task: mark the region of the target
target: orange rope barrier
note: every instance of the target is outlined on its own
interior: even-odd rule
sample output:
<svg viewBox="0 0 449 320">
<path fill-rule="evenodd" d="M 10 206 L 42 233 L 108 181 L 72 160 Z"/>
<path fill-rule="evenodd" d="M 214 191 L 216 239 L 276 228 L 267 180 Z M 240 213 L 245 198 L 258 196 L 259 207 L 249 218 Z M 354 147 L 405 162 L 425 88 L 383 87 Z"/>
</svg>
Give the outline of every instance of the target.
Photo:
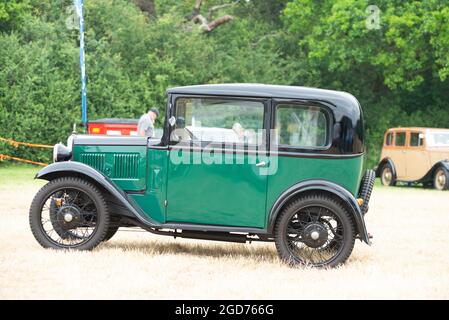
<svg viewBox="0 0 449 320">
<path fill-rule="evenodd" d="M 18 158 L 3 154 L 0 154 L 0 161 L 4 161 L 5 159 L 9 159 L 21 162 L 38 165 L 42 166 L 46 166 L 49 164 L 38 162 L 33 161 L 20 158 Z"/>
<path fill-rule="evenodd" d="M 15 141 L 11 139 L 8 139 L 0 137 L 0 141 L 3 141 L 17 148 L 19 145 L 30 146 L 28 147 L 46 148 L 53 148 L 53 146 L 49 145 L 41 144 L 37 144 L 22 142 Z"/>
</svg>

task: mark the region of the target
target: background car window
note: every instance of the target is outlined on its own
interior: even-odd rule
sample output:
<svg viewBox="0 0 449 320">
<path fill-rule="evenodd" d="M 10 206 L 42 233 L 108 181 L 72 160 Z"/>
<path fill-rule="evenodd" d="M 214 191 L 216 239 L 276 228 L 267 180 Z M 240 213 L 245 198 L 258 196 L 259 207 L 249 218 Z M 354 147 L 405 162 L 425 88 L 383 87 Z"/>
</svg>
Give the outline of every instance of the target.
<svg viewBox="0 0 449 320">
<path fill-rule="evenodd" d="M 406 137 L 406 133 L 404 132 L 396 132 L 395 139 L 395 146 L 405 146 Z"/>
<path fill-rule="evenodd" d="M 410 146 L 415 147 L 419 147 L 423 145 L 423 140 L 424 139 L 420 138 L 420 133 L 411 133 L 410 138 Z"/>
<path fill-rule="evenodd" d="M 228 99 L 202 98 L 180 98 L 176 100 L 176 123 L 174 133 L 171 137 L 171 142 L 178 142 L 182 140 L 205 141 L 207 142 L 257 144 L 262 142 L 262 133 L 264 113 L 264 103 L 257 101 L 252 101 Z"/>
<path fill-rule="evenodd" d="M 325 113 L 321 108 L 299 105 L 293 105 L 281 104 L 276 106 L 276 141 L 278 145 L 291 146 L 301 148 L 309 148 L 324 147 L 327 145 L 328 129 L 328 121 Z"/>
<path fill-rule="evenodd" d="M 393 133 L 391 132 L 389 133 L 388 134 L 386 140 L 386 145 L 388 146 L 392 145 L 393 141 Z"/>
</svg>

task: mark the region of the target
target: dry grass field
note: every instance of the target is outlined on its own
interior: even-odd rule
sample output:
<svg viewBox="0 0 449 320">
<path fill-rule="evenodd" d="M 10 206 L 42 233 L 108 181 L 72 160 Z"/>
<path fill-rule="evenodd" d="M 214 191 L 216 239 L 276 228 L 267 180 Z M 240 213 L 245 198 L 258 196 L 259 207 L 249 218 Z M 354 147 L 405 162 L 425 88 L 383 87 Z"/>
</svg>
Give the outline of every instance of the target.
<svg viewBox="0 0 449 320">
<path fill-rule="evenodd" d="M 28 225 L 28 209 L 32 198 L 43 182 L 31 180 L 36 169 L 28 167 L 4 168 L 0 169 L 0 299 L 225 299 L 449 299 L 449 192 L 439 192 L 418 188 L 392 188 L 376 187 L 366 219 L 369 231 L 374 235 L 374 244 L 370 247 L 357 241 L 352 255 L 345 266 L 333 270 L 293 269 L 279 262 L 273 244 L 254 244 L 239 245 L 219 242 L 173 239 L 140 232 L 120 232 L 109 242 L 103 244 L 91 252 L 63 252 L 42 249 L 33 238 Z"/>
</svg>

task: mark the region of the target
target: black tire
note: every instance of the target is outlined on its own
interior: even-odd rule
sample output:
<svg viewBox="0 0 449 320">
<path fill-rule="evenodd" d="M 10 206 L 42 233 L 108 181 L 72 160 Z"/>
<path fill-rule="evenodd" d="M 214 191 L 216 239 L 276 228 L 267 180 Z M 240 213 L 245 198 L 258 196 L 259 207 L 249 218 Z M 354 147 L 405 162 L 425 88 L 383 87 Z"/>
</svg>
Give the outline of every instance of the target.
<svg viewBox="0 0 449 320">
<path fill-rule="evenodd" d="M 387 164 L 384 164 L 381 170 L 381 173 L 380 177 L 382 185 L 387 186 L 395 186 L 396 184 L 396 180 L 393 173 L 393 170 L 390 164 L 386 163 Z"/>
<path fill-rule="evenodd" d="M 292 265 L 307 265 L 317 267 L 335 267 L 345 262 L 350 255 L 353 249 L 356 235 L 354 222 L 347 210 L 340 204 L 331 197 L 324 195 L 311 195 L 300 197 L 283 209 L 276 222 L 274 233 L 276 246 L 280 259 Z M 318 214 L 314 222 L 312 217 L 309 222 L 301 220 L 301 216 L 308 217 L 303 213 L 314 208 L 320 208 L 326 214 L 334 216 L 338 222 L 333 234 L 340 234 L 339 244 L 331 243 L 336 240 L 327 238 L 330 234 L 328 229 L 327 232 L 326 242 L 319 246 L 311 246 L 306 242 L 311 241 L 306 232 L 311 224 L 318 222 L 323 219 L 323 214 Z M 321 255 L 324 250 L 329 250 L 330 258 L 322 261 L 314 261 L 311 254 Z M 292 231 L 287 232 L 287 228 L 291 229 L 295 221 L 301 225 L 296 231 L 298 240 L 293 240 Z M 294 241 L 300 243 L 304 246 L 299 250 L 305 250 L 298 253 L 298 247 L 292 248 L 291 242 Z M 309 256 L 306 252 L 312 252 Z"/>
<path fill-rule="evenodd" d="M 63 177 L 51 181 L 41 188 L 34 198 L 31 205 L 29 213 L 29 221 L 32 233 L 40 245 L 45 248 L 65 249 L 90 250 L 97 246 L 105 237 L 109 227 L 110 218 L 104 198 L 98 188 L 91 183 L 79 178 L 73 177 Z M 83 238 L 81 242 L 77 244 L 66 244 L 61 241 L 54 240 L 45 230 L 42 221 L 42 213 L 47 202 L 51 196 L 58 193 L 58 191 L 67 189 L 78 191 L 89 199 L 90 203 L 90 207 L 94 209 L 95 213 L 95 226 L 91 234 Z M 55 223 L 50 215 L 51 224 L 54 225 Z M 60 235 L 61 231 L 58 230 L 57 234 Z M 72 236 L 67 238 L 73 240 Z"/>
<path fill-rule="evenodd" d="M 119 228 L 119 226 L 117 225 L 110 225 L 103 240 L 103 242 L 105 242 L 111 239 L 117 232 Z"/>
<path fill-rule="evenodd" d="M 446 168 L 441 166 L 442 167 L 437 168 L 434 175 L 433 183 L 433 187 L 437 190 L 443 191 L 444 190 L 448 190 L 449 188 L 449 172 Z"/>
<path fill-rule="evenodd" d="M 375 171 L 373 170 L 367 170 L 364 175 L 361 182 L 361 185 L 358 196 L 363 199 L 363 203 L 360 209 L 361 209 L 362 214 L 366 214 L 368 211 L 368 207 L 370 199 L 374 186 L 376 175 Z"/>
</svg>

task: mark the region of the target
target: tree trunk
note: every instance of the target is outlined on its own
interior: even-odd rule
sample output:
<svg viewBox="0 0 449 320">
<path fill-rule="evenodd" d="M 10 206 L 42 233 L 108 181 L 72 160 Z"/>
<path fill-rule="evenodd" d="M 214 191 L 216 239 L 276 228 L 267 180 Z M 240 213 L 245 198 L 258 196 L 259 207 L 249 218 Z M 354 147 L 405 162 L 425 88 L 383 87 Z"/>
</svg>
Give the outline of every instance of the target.
<svg viewBox="0 0 449 320">
<path fill-rule="evenodd" d="M 154 0 L 133 0 L 133 1 L 137 7 L 139 7 L 142 12 L 146 12 L 150 17 L 155 17 L 156 15 L 156 9 Z"/>
<path fill-rule="evenodd" d="M 210 8 L 207 14 L 207 18 L 200 14 L 201 7 L 202 3 L 202 0 L 195 0 L 195 4 L 193 8 L 192 13 L 188 18 L 195 23 L 200 24 L 200 28 L 205 32 L 209 32 L 213 30 L 217 27 L 233 19 L 233 16 L 227 14 L 210 22 L 208 21 L 211 19 L 214 12 L 220 9 L 232 6 L 238 3 L 240 0 L 230 3 L 219 5 L 214 6 Z"/>
</svg>

